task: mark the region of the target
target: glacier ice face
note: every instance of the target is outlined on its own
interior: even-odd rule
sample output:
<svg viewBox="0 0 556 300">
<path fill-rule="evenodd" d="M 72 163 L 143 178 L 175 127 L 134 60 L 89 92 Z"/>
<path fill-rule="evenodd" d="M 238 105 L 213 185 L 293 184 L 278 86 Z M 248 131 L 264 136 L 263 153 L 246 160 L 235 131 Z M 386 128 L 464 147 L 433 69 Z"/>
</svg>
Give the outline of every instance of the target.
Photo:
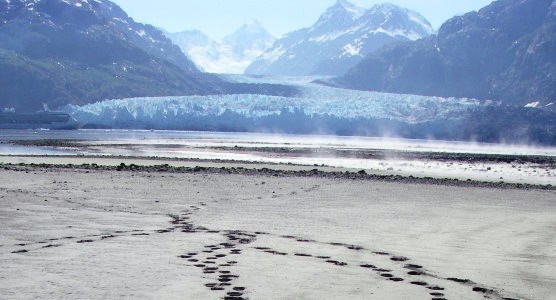
<svg viewBox="0 0 556 300">
<path fill-rule="evenodd" d="M 480 105 L 479 101 L 468 99 L 445 98 L 348 90 L 318 85 L 310 82 L 316 77 L 300 78 L 290 78 L 280 77 L 260 78 L 245 76 L 230 76 L 226 78 L 240 82 L 259 83 L 286 83 L 296 86 L 302 91 L 297 97 L 285 97 L 249 94 L 196 96 L 150 97 L 108 100 L 83 106 L 69 106 L 65 109 L 77 120 L 84 123 L 100 124 L 108 126 L 115 123 L 148 124 L 152 126 L 179 124 L 188 118 L 207 119 L 224 116 L 231 113 L 246 119 L 254 119 L 272 116 L 279 116 L 285 112 L 303 114 L 308 118 L 316 116 L 325 116 L 347 121 L 357 119 L 378 119 L 391 120 L 409 123 L 416 123 L 459 118 L 465 112 Z"/>
</svg>

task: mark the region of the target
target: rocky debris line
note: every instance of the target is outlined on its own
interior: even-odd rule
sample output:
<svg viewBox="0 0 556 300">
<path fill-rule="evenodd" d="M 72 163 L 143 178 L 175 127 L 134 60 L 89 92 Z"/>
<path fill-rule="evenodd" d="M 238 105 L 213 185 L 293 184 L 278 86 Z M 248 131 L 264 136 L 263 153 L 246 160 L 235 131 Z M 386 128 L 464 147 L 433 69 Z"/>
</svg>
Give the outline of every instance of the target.
<svg viewBox="0 0 556 300">
<path fill-rule="evenodd" d="M 151 166 L 140 166 L 133 164 L 126 165 L 124 162 L 117 166 L 103 166 L 95 164 L 84 164 L 80 165 L 66 164 L 21 164 L 0 164 L 0 169 L 16 171 L 27 171 L 38 168 L 45 169 L 65 169 L 88 170 L 117 171 L 146 172 L 182 173 L 187 174 L 234 174 L 260 176 L 283 177 L 316 177 L 332 179 L 359 180 L 364 180 L 405 183 L 410 184 L 421 184 L 442 185 L 464 187 L 477 187 L 507 189 L 522 189 L 529 190 L 533 189 L 548 190 L 556 190 L 556 186 L 550 185 L 540 185 L 516 183 L 510 183 L 502 181 L 498 182 L 486 182 L 471 180 L 463 180 L 447 178 L 418 177 L 410 176 L 369 174 L 362 170 L 358 172 L 339 172 L 323 171 L 318 169 L 306 170 L 281 170 L 265 168 L 223 167 L 219 168 L 215 167 L 175 167 L 167 164 Z"/>
</svg>

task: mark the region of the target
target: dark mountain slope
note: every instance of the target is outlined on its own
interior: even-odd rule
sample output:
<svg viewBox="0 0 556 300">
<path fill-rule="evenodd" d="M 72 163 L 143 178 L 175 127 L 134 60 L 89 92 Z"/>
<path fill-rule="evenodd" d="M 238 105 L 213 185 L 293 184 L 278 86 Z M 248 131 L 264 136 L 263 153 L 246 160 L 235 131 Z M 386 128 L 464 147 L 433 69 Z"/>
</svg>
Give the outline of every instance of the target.
<svg viewBox="0 0 556 300">
<path fill-rule="evenodd" d="M 552 0 L 499 0 L 476 12 L 453 18 L 445 23 L 436 35 L 425 39 L 384 48 L 370 55 L 362 62 L 352 69 L 343 77 L 335 80 L 337 85 L 357 89 L 441 96 L 469 97 L 498 100 L 508 104 L 522 105 L 539 100 L 543 106 L 556 101 L 556 3 Z"/>
<path fill-rule="evenodd" d="M 137 23 L 115 4 L 106 0 L 0 0 L 0 108 L 15 108 L 18 112 L 43 110 L 46 106 L 52 109 L 68 104 L 80 105 L 107 99 L 143 96 L 159 96 L 248 92 L 274 93 L 284 95 L 294 93 L 293 89 L 267 85 L 240 85 L 226 82 L 215 76 L 200 72 L 188 58 L 161 32 L 152 26 Z"/>
</svg>

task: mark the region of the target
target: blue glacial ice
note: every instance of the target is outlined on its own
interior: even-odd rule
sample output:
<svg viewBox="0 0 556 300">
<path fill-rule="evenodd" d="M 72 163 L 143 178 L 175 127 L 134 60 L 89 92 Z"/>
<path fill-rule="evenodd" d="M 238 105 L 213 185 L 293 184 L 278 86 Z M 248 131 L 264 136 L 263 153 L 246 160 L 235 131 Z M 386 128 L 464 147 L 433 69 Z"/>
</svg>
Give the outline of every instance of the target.
<svg viewBox="0 0 556 300">
<path fill-rule="evenodd" d="M 248 94 L 197 96 L 147 97 L 108 100 L 82 106 L 69 106 L 65 109 L 77 120 L 84 123 L 103 124 L 108 125 L 121 120 L 139 123 L 160 124 L 187 118 L 216 117 L 231 113 L 253 119 L 277 115 L 286 112 L 301 112 L 308 116 L 331 116 L 344 120 L 365 119 L 376 119 L 400 121 L 406 123 L 417 123 L 460 118 L 464 112 L 482 105 L 480 101 L 463 98 L 446 98 L 349 90 L 329 87 L 311 83 L 314 78 L 292 78 L 270 77 L 261 78 L 231 75 L 226 78 L 240 82 L 257 83 L 277 83 L 294 85 L 301 91 L 297 97 L 286 97 Z"/>
</svg>

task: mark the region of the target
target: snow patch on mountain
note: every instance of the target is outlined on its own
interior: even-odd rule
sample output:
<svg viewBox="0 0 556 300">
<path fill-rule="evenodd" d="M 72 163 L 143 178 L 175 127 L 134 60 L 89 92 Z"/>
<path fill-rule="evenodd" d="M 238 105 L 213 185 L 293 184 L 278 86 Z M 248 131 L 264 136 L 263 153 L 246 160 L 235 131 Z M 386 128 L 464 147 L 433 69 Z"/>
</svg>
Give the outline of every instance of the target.
<svg viewBox="0 0 556 300">
<path fill-rule="evenodd" d="M 360 42 L 357 41 L 353 44 L 349 44 L 345 46 L 344 47 L 343 49 L 344 51 L 341 56 L 361 56 L 361 46 Z"/>
</svg>

